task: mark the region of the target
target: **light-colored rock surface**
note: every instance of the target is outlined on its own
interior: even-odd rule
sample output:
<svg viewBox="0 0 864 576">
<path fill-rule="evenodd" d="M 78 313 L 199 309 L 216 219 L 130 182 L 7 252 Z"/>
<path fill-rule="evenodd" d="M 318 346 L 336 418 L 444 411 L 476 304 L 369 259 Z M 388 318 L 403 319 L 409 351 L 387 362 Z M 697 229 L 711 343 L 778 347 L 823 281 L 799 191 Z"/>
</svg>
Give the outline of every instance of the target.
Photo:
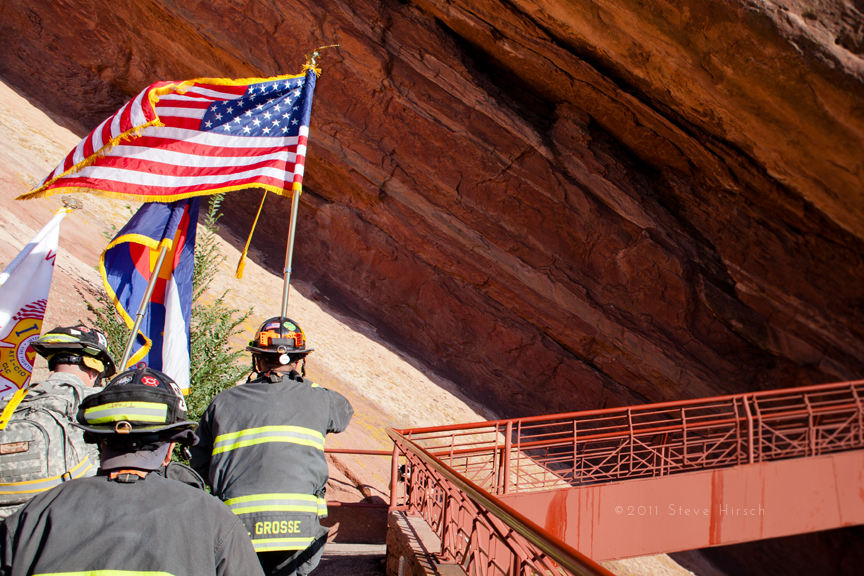
<svg viewBox="0 0 864 576">
<path fill-rule="evenodd" d="M 381 337 L 456 383 L 465 396 L 507 417 L 716 395 L 856 378 L 864 374 L 864 336 L 859 289 L 864 280 L 864 192 L 861 149 L 864 145 L 864 18 L 856 1 L 652 0 L 601 2 L 590 0 L 471 0 L 235 2 L 5 0 L 0 8 L 0 73 L 45 106 L 91 128 L 149 83 L 168 79 L 263 76 L 300 71 L 304 54 L 319 45 L 340 44 L 321 54 L 322 75 L 317 82 L 294 270 L 331 307 L 375 327 Z M 290 201 L 270 198 L 253 245 L 269 271 L 281 270 Z M 226 228 L 242 237 L 251 223 L 260 193 L 235 193 L 224 204 Z"/>
<path fill-rule="evenodd" d="M 342 317 L 314 298 L 314 288 L 300 285 L 299 290 L 292 287 L 289 297 L 289 315 L 302 325 L 314 350 L 307 370 L 314 381 L 348 395 L 357 412 L 346 433 L 328 436 L 328 447 L 388 450 L 393 446 L 384 432 L 385 427 L 418 427 L 495 419 L 494 413 L 465 399 L 452 382 L 429 375 L 411 358 L 384 343 L 367 323 Z M 0 217 L 0 271 L 62 204 L 57 198 L 17 203 L 12 199 L 43 177 L 81 138 L 55 122 L 4 83 L 0 81 L 0 184 L 2 191 Z M 122 225 L 129 216 L 128 203 L 89 195 L 79 195 L 85 208 L 67 217 L 61 225 L 60 244 L 45 325 L 51 327 L 89 319 L 85 305 L 75 290 L 101 287 L 101 280 L 94 267 L 107 240 L 103 233 Z M 246 324 L 244 334 L 237 338 L 237 345 L 244 345 L 262 320 L 280 311 L 283 280 L 255 263 L 260 256 L 252 251 L 241 281 L 234 278 L 234 270 L 239 254 L 229 236 L 219 244 L 229 257 L 214 281 L 209 298 L 230 289 L 227 301 L 234 308 L 254 307 L 255 313 Z M 367 498 L 386 502 L 389 492 L 389 457 L 331 455 L 331 481 L 328 487 L 328 499 L 351 502 Z M 353 561 L 370 575 L 383 566 L 379 560 L 333 558 L 324 563 L 327 570 L 338 570 Z M 669 571 L 655 571 L 655 559 L 639 569 L 629 568 L 622 575 L 678 575 Z M 38 356 L 35 378 L 48 373 L 44 361 Z M 334 544 L 334 550 L 345 556 L 344 546 Z M 621 561 L 615 567 L 629 566 L 632 561 Z M 335 533 L 341 528 L 337 524 L 330 530 Z"/>
<path fill-rule="evenodd" d="M 393 445 L 384 433 L 384 426 L 415 427 L 494 419 L 494 415 L 465 399 L 453 383 L 426 375 L 413 360 L 385 345 L 367 324 L 342 318 L 322 304 L 303 295 L 315 293 L 309 288 L 292 288 L 289 297 L 289 316 L 301 323 L 315 352 L 308 360 L 308 374 L 319 383 L 339 389 L 364 406 L 346 434 L 329 438 L 334 446 L 387 450 Z M 0 266 L 7 264 L 49 218 L 52 210 L 62 205 L 57 198 L 30 201 L 11 200 L 45 175 L 81 138 L 57 124 L 6 85 L 0 82 L 0 142 L 0 170 L 3 177 L 3 198 L 4 210 L 0 210 Z M 101 279 L 94 268 L 107 241 L 103 233 L 122 225 L 129 216 L 128 202 L 81 194 L 85 208 L 67 217 L 61 226 L 60 248 L 45 325 L 52 327 L 88 317 L 85 306 L 72 286 L 101 287 Z M 237 309 L 255 309 L 235 343 L 243 347 L 263 320 L 280 312 L 283 279 L 258 266 L 254 250 L 241 281 L 233 277 L 239 252 L 224 237 L 219 243 L 227 259 L 213 283 L 209 298 L 229 290 L 227 303 Z M 389 486 L 389 466 L 374 466 L 378 491 Z M 360 446 L 351 442 L 355 430 L 363 436 Z M 44 361 L 40 358 L 35 367 L 45 372 Z"/>
<path fill-rule="evenodd" d="M 666 554 L 649 556 L 624 560 L 610 561 L 601 564 L 618 576 L 690 576 L 694 574 L 680 566 Z M 707 574 L 698 576 L 713 576 Z"/>
</svg>

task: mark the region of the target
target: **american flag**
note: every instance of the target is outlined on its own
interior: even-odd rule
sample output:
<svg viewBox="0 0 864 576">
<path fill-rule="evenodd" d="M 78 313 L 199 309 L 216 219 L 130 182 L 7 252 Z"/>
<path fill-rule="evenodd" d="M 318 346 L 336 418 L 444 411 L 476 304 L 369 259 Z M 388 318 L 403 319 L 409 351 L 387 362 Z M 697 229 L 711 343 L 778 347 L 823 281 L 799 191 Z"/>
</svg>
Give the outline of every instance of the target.
<svg viewBox="0 0 864 576">
<path fill-rule="evenodd" d="M 201 79 L 182 82 L 158 82 L 148 87 L 90 133 L 67 156 L 39 185 L 18 199 L 38 198 L 63 193 L 87 192 L 145 202 L 170 202 L 189 197 L 257 187 L 282 194 L 301 189 L 316 73 L 311 69 L 301 75 L 236 80 L 218 79 Z"/>
</svg>

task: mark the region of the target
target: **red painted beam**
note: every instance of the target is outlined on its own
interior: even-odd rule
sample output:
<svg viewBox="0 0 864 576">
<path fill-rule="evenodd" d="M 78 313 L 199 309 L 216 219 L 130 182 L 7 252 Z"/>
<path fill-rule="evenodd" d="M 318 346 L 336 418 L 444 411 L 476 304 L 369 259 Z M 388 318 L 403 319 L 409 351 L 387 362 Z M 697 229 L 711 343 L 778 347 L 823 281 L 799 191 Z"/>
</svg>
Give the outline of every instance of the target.
<svg viewBox="0 0 864 576">
<path fill-rule="evenodd" d="M 864 524 L 864 449 L 821 456 L 773 461 L 652 478 L 638 479 L 552 491 L 499 495 L 499 499 L 571 546 L 596 561 L 601 561 L 729 544 Z"/>
</svg>

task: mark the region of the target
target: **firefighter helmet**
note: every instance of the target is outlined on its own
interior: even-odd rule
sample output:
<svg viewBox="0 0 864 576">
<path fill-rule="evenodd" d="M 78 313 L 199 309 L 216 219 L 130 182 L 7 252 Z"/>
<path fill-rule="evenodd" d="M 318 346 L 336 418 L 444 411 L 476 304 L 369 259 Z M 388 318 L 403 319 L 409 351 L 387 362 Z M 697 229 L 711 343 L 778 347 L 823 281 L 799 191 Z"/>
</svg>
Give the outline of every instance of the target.
<svg viewBox="0 0 864 576">
<path fill-rule="evenodd" d="M 101 378 L 109 378 L 117 372 L 115 366 L 106 337 L 101 331 L 81 325 L 70 327 L 58 327 L 46 333 L 31 344 L 32 348 L 49 362 L 49 367 L 57 363 L 76 364 L 82 364 L 99 372 Z"/>
<path fill-rule="evenodd" d="M 286 355 L 293 360 L 302 358 L 314 349 L 306 347 L 306 341 L 305 334 L 300 326 L 294 321 L 285 317 L 273 317 L 264 322 L 256 332 L 254 340 L 250 341 L 246 349 L 256 355 L 271 354 L 281 356 Z"/>
<path fill-rule="evenodd" d="M 86 431 L 85 440 L 93 442 L 107 435 L 123 437 L 144 444 L 167 442 L 179 442 L 192 446 L 198 439 L 192 431 L 197 427 L 197 423 L 187 420 L 187 406 L 180 387 L 169 377 L 157 369 L 142 367 L 125 371 L 116 377 L 100 392 L 83 399 L 77 414 L 78 427 Z"/>
</svg>

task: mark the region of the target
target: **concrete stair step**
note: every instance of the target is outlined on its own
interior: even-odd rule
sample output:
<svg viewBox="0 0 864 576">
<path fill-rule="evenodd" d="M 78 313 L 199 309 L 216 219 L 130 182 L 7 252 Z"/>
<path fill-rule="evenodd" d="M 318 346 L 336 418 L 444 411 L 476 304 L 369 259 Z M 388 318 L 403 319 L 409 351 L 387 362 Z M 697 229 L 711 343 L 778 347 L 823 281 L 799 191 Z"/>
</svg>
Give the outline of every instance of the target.
<svg viewBox="0 0 864 576">
<path fill-rule="evenodd" d="M 362 544 L 336 543 L 330 542 L 325 547 L 323 555 L 319 565 L 313 572 L 313 576 L 384 576 L 386 571 L 386 544 Z"/>
</svg>

